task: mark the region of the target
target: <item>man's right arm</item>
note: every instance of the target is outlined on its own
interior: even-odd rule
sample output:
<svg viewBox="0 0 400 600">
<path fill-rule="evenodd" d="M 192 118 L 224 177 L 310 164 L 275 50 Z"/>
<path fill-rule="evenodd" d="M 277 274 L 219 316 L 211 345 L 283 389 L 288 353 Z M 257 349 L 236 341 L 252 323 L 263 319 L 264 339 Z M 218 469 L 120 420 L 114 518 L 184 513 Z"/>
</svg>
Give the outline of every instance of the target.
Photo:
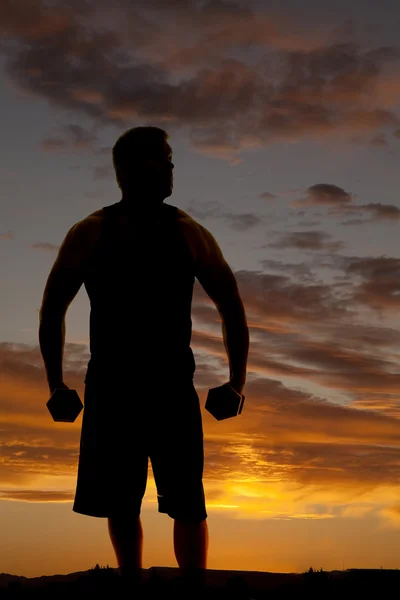
<svg viewBox="0 0 400 600">
<path fill-rule="evenodd" d="M 90 233 L 88 222 L 84 220 L 74 225 L 68 232 L 63 241 L 56 259 L 47 280 L 39 313 L 40 324 L 39 329 L 39 344 L 45 366 L 48 384 L 51 393 L 63 380 L 63 373 L 62 366 L 65 337 L 65 316 L 70 304 L 78 292 L 83 282 L 85 269 L 88 244 Z"/>
</svg>

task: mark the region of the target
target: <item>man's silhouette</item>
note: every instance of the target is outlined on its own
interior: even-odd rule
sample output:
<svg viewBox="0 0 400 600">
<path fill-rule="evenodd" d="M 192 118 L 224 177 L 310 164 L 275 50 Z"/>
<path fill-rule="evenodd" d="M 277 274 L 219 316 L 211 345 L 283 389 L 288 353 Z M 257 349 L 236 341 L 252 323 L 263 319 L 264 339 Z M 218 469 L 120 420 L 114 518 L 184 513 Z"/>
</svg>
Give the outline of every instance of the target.
<svg viewBox="0 0 400 600">
<path fill-rule="evenodd" d="M 136 127 L 122 134 L 113 147 L 113 161 L 122 197 L 120 201 L 96 211 L 74 225 L 67 233 L 47 281 L 40 312 L 39 339 L 50 391 L 64 386 L 62 364 L 67 309 L 83 283 L 90 299 L 90 358 L 86 374 L 84 405 L 76 492 L 73 510 L 82 514 L 106 518 L 120 573 L 129 577 L 139 576 L 142 565 L 142 530 L 140 513 L 147 480 L 148 459 L 150 458 L 156 484 L 159 510 L 174 519 L 174 551 L 183 575 L 204 576 L 207 560 L 208 538 L 207 517 L 203 487 L 203 433 L 199 398 L 193 384 L 195 362 L 190 345 L 192 328 L 191 309 L 193 286 L 196 277 L 217 308 L 222 320 L 223 337 L 229 361 L 231 386 L 241 394 L 245 383 L 249 340 L 245 313 L 235 278 L 216 241 L 209 231 L 180 209 L 163 201 L 173 193 L 172 152 L 166 131 L 155 127 Z"/>
</svg>

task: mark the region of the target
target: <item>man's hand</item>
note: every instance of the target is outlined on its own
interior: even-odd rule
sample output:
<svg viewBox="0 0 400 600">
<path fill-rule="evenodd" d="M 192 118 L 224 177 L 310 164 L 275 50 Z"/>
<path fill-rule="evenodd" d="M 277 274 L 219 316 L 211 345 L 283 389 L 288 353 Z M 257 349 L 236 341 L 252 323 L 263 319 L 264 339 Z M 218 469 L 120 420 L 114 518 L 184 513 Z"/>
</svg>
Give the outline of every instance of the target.
<svg viewBox="0 0 400 600">
<path fill-rule="evenodd" d="M 245 384 L 245 381 L 232 378 L 228 383 L 235 391 L 241 395 Z"/>
<path fill-rule="evenodd" d="M 60 382 L 52 382 L 49 386 L 50 395 L 52 395 L 55 390 L 58 389 L 71 389 L 62 381 L 58 381 Z"/>
</svg>

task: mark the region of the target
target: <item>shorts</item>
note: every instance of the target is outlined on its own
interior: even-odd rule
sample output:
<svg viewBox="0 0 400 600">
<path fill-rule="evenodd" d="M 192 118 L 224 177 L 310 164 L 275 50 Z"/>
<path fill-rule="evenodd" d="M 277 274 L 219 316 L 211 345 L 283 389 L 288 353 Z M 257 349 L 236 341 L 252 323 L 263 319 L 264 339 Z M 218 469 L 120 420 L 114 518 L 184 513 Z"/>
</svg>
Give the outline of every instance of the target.
<svg viewBox="0 0 400 600">
<path fill-rule="evenodd" d="M 149 458 L 151 463 L 157 490 L 158 512 L 167 514 L 172 518 L 190 522 L 200 522 L 207 518 L 202 478 L 204 462 L 202 419 L 199 398 L 191 377 L 175 381 L 157 381 L 147 388 L 128 385 L 110 376 L 105 383 L 104 375 L 100 378 L 92 377 L 85 379 L 84 406 L 76 488 L 73 510 L 78 513 L 103 518 L 124 514 L 139 516 L 147 483 Z"/>
</svg>

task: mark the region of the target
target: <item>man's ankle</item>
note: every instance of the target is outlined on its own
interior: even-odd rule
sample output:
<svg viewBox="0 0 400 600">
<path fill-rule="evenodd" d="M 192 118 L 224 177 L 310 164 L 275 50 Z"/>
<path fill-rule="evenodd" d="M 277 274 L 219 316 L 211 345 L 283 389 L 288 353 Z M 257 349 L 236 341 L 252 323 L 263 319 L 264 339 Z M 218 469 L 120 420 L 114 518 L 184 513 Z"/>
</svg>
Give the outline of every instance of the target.
<svg viewBox="0 0 400 600">
<path fill-rule="evenodd" d="M 125 587 L 133 588 L 133 589 L 137 588 L 141 586 L 143 582 L 143 576 L 142 569 L 136 568 L 129 566 L 120 566 L 118 570 L 121 582 Z"/>
</svg>

